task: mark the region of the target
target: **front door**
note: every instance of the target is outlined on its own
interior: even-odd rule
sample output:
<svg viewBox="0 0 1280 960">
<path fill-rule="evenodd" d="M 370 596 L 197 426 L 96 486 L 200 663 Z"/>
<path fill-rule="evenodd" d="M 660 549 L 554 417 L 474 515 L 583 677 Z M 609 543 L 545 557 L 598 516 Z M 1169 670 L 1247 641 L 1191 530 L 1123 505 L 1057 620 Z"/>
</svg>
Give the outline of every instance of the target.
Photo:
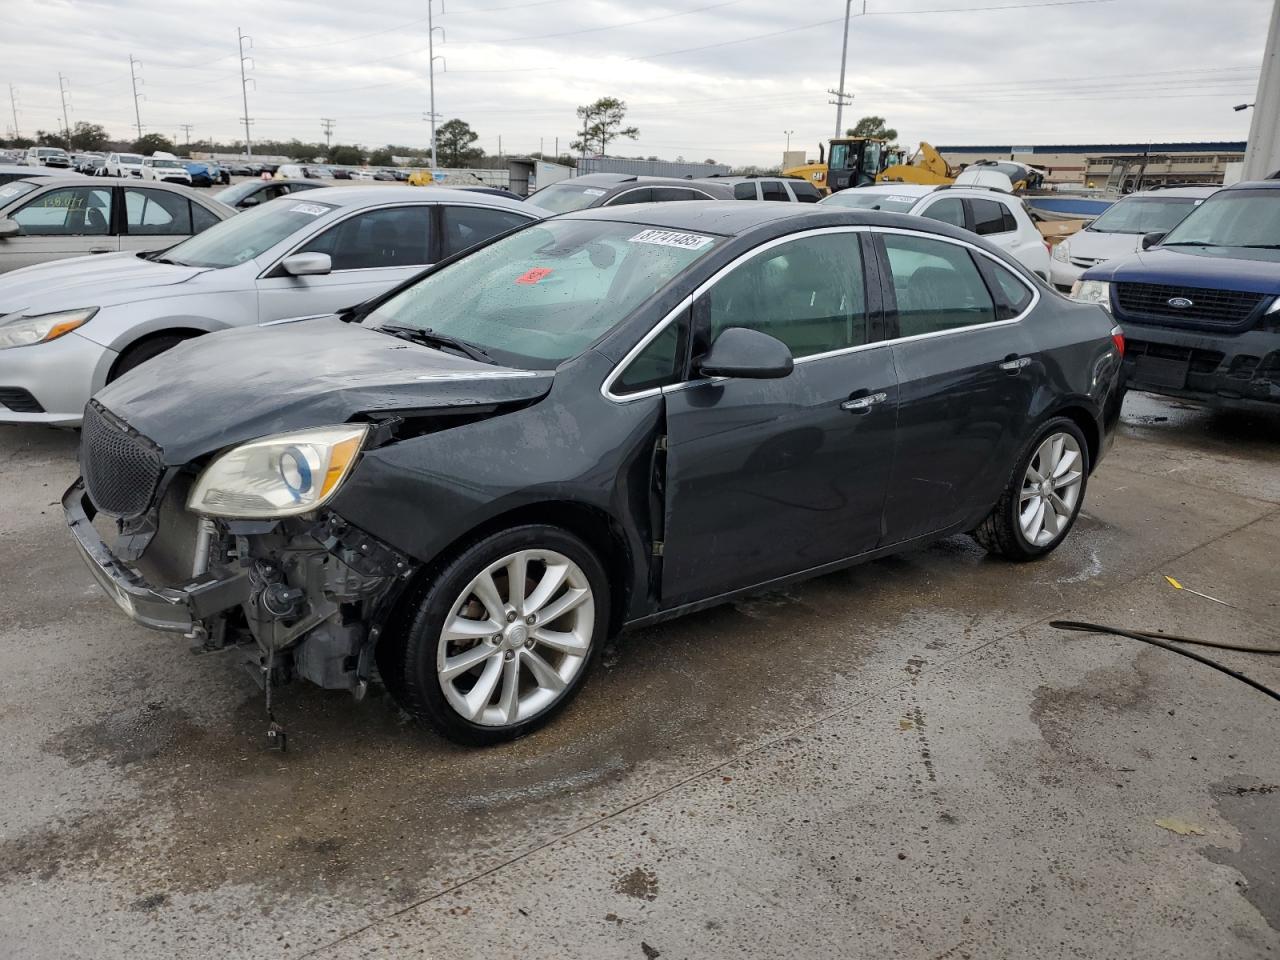
<svg viewBox="0 0 1280 960">
<path fill-rule="evenodd" d="M 871 550 L 880 541 L 882 512 L 891 463 L 897 395 L 891 347 L 869 342 L 878 317 L 879 292 L 866 282 L 860 232 L 839 230 L 774 243 L 737 266 L 694 303 L 694 344 L 705 350 L 725 328 L 746 327 L 765 332 L 787 343 L 797 361 L 789 377 L 771 380 L 730 379 L 700 380 L 665 391 L 668 448 L 662 592 L 664 608 L 719 595 Z"/>
<path fill-rule="evenodd" d="M 418 204 L 409 206 L 380 208 L 359 213 L 335 224 L 293 252 L 316 252 L 329 254 L 333 269 L 328 275 L 293 277 L 277 265 L 257 280 L 260 322 L 332 312 L 359 304 L 409 278 L 431 263 L 432 237 L 430 204 Z"/>
<path fill-rule="evenodd" d="M 1030 337 L 1011 315 L 1001 291 L 991 292 L 968 246 L 940 238 L 904 233 L 884 233 L 880 236 L 892 278 L 892 299 L 885 297 L 891 327 L 896 317 L 898 339 L 892 345 L 899 382 L 898 426 L 893 471 L 885 513 L 886 543 L 900 542 L 948 528 L 993 502 L 1007 477 L 1023 436 L 1041 369 Z"/>
<path fill-rule="evenodd" d="M 21 227 L 19 235 L 0 240 L 0 273 L 39 263 L 94 253 L 116 252 L 119 248 L 118 239 L 112 232 L 112 190 L 110 186 L 46 188 L 37 193 L 7 216 Z"/>
</svg>

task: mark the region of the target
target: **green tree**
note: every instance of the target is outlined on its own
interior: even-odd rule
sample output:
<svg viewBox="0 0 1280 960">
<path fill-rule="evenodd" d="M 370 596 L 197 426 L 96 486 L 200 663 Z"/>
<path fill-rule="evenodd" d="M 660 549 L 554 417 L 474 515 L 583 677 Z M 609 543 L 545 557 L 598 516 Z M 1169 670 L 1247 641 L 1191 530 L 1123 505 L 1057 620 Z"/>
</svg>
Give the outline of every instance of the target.
<svg viewBox="0 0 1280 960">
<path fill-rule="evenodd" d="M 149 133 L 132 142 L 131 151 L 146 156 L 158 152 L 174 152 L 176 146 L 169 139 L 158 133 Z"/>
<path fill-rule="evenodd" d="M 853 137 L 864 137 L 882 139 L 890 143 L 896 142 L 898 135 L 898 130 L 887 127 L 885 118 L 877 116 L 868 116 L 860 119 L 855 126 L 846 130 L 846 135 Z"/>
<path fill-rule="evenodd" d="M 327 151 L 327 163 L 348 166 L 360 165 L 364 159 L 363 151 L 358 146 L 342 145 L 334 145 Z"/>
<path fill-rule="evenodd" d="M 393 157 L 390 149 L 385 147 L 373 151 L 369 159 L 370 164 L 376 166 L 389 166 L 394 164 Z"/>
<path fill-rule="evenodd" d="M 78 150 L 86 150 L 101 151 L 107 146 L 111 138 L 103 126 L 82 121 L 78 121 L 73 128 L 70 139 L 72 148 Z"/>
<path fill-rule="evenodd" d="M 582 124 L 583 136 L 571 144 L 571 149 L 581 152 L 590 152 L 594 144 L 600 154 L 606 153 L 609 142 L 621 137 L 637 140 L 640 132 L 636 126 L 622 127 L 627 110 L 625 101 L 612 97 L 603 97 L 593 103 L 577 108 L 576 113 Z"/>
<path fill-rule="evenodd" d="M 42 146 L 64 147 L 67 145 L 65 137 L 61 131 L 52 132 L 41 130 L 37 130 L 36 135 L 36 144 Z"/>
<path fill-rule="evenodd" d="M 466 122 L 456 118 L 443 123 L 436 131 L 437 145 L 437 159 L 442 166 L 455 168 L 468 166 L 483 156 L 483 150 L 471 146 L 478 140 L 478 136 Z"/>
</svg>

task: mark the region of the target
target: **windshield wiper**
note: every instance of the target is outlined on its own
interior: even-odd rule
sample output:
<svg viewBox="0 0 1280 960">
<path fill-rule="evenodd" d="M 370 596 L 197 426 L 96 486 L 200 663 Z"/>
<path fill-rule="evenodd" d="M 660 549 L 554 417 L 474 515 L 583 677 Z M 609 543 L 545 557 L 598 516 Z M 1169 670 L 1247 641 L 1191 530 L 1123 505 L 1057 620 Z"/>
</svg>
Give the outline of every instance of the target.
<svg viewBox="0 0 1280 960">
<path fill-rule="evenodd" d="M 430 328 L 420 328 L 398 325 L 382 325 L 375 328 L 396 337 L 430 347 L 447 348 L 455 350 L 474 360 L 492 364 L 497 363 L 483 348 L 464 340 L 434 331 Z"/>
<path fill-rule="evenodd" d="M 1176 241 L 1172 242 L 1163 242 L 1158 245 L 1168 247 L 1171 246 L 1216 246 L 1221 245 L 1205 241 Z"/>
<path fill-rule="evenodd" d="M 1244 244 L 1236 246 L 1239 249 L 1280 249 L 1280 244 Z"/>
</svg>

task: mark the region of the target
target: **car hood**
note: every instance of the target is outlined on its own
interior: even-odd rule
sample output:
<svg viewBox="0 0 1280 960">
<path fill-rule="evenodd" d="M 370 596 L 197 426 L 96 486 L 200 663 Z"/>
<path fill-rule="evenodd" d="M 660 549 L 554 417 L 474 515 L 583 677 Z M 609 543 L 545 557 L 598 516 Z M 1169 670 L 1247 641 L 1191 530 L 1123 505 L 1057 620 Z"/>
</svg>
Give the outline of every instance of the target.
<svg viewBox="0 0 1280 960">
<path fill-rule="evenodd" d="M 40 313 L 142 299 L 138 291 L 186 282 L 208 269 L 158 263 L 143 259 L 132 251 L 57 260 L 24 268 L 0 275 L 0 315 L 17 312 Z"/>
<path fill-rule="evenodd" d="M 1083 274 L 1084 279 L 1117 282 L 1133 282 L 1232 290 L 1273 295 L 1280 294 L 1280 266 L 1277 262 L 1276 251 L 1194 247 L 1156 247 L 1149 250 L 1093 267 Z"/>
<path fill-rule="evenodd" d="M 1140 249 L 1142 234 L 1129 234 L 1094 232 L 1086 229 L 1078 231 L 1062 242 L 1067 244 L 1070 257 L 1094 259 L 1102 261 L 1133 254 Z"/>
<path fill-rule="evenodd" d="M 415 344 L 329 316 L 290 323 L 227 330 L 188 341 L 111 384 L 94 397 L 109 411 L 161 448 L 166 465 L 180 465 L 229 445 L 284 432 L 342 423 L 362 415 L 418 412 L 435 409 L 529 402 L 547 394 L 554 377 L 553 371 L 528 371 L 496 366 Z"/>
</svg>

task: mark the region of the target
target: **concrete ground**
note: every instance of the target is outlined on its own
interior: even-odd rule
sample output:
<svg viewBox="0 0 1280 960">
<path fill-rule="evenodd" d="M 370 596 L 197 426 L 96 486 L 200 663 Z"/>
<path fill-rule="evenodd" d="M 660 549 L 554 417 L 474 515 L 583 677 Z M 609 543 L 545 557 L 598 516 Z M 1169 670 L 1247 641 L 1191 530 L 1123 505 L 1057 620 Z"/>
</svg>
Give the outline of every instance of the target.
<svg viewBox="0 0 1280 960">
<path fill-rule="evenodd" d="M 812 957 L 925 958 L 1236 958 L 1280 956 L 1280 704 L 1192 661 L 1124 639 L 1056 632 L 1047 621 L 1064 617 L 1278 647 L 1276 550 L 1280 537 L 1280 423 L 1223 417 L 1134 395 L 1118 443 L 1089 486 L 1085 512 L 1068 542 L 1048 560 L 1020 567 L 988 559 L 964 537 L 615 640 L 584 694 L 553 727 L 513 745 L 478 751 L 450 746 L 376 697 L 362 703 L 299 685 L 283 690 L 277 707 L 292 736 L 287 755 L 264 751 L 261 697 L 228 657 L 189 655 L 184 641 L 131 626 L 91 582 L 69 545 L 55 501 L 74 475 L 74 434 L 13 428 L 0 433 L 0 924 L 0 955 L 18 958 L 441 957 L 606 958 Z M 1237 653 L 1204 651 L 1279 688 L 1280 661 Z M 1166 574 L 1231 606 L 1171 589 Z"/>
</svg>

